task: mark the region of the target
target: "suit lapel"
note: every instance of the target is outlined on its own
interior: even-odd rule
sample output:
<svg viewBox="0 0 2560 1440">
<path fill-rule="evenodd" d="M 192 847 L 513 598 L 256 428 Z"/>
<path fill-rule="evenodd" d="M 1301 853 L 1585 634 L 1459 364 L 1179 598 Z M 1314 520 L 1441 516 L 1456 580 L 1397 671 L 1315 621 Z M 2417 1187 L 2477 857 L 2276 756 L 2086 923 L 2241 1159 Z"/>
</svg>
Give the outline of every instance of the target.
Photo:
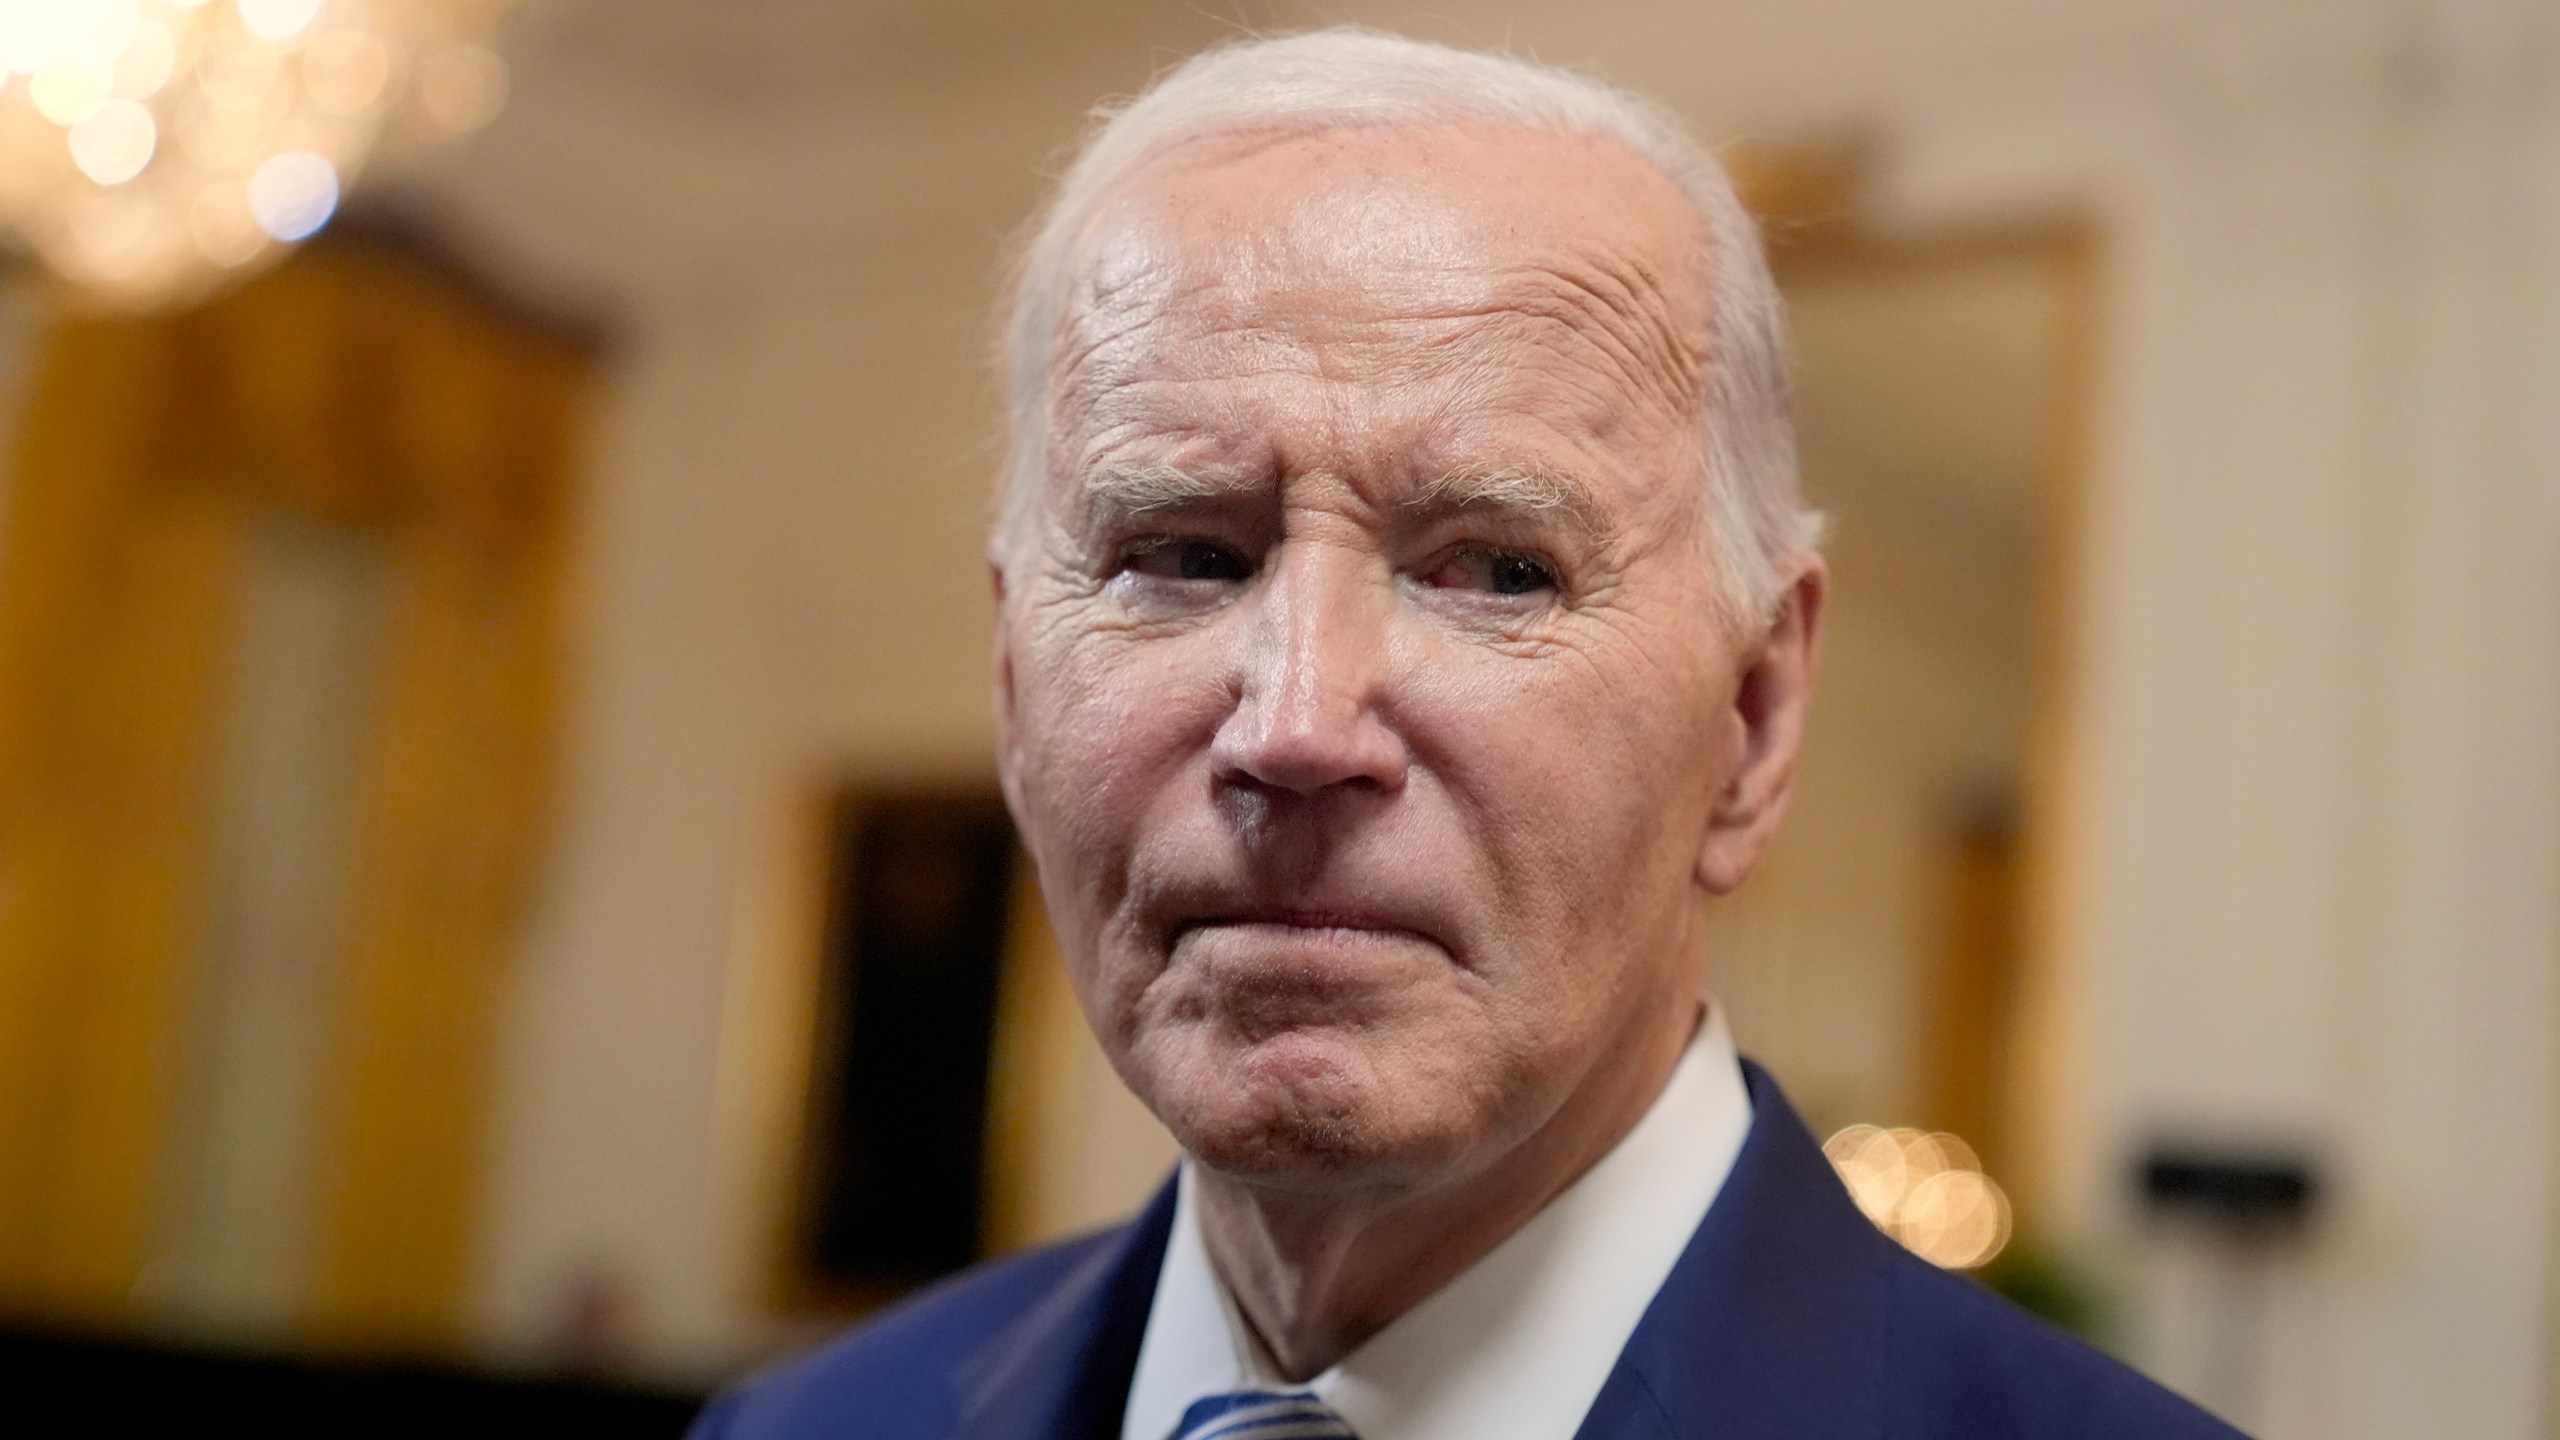
<svg viewBox="0 0 2560 1440">
<path fill-rule="evenodd" d="M 989 1338 L 954 1372 L 954 1435 L 974 1440 L 1116 1440 L 1171 1227 L 1174 1189 L 1167 1183 L 1137 1219 L 1105 1237 L 1029 1310 Z"/>
<path fill-rule="evenodd" d="M 1753 1124 L 1721 1193 L 1635 1330 L 1576 1440 L 1672 1440 L 1676 1437 L 1712 1437 L 1716 1440 L 1839 1440 L 1880 1434 L 1886 1305 L 1892 1244 L 1858 1212 L 1814 1140 L 1766 1073 L 1746 1059 L 1743 1065 L 1753 1104 Z"/>
</svg>

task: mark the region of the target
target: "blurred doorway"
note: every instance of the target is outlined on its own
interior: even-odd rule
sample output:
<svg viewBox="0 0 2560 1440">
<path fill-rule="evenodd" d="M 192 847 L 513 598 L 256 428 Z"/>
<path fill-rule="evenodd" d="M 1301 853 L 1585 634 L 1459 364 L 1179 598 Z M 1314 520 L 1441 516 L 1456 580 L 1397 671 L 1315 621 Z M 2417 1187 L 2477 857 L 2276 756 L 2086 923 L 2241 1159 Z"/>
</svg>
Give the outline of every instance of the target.
<svg viewBox="0 0 2560 1440">
<path fill-rule="evenodd" d="M 1833 575 L 1822 681 L 1792 814 L 1766 869 L 1718 918 L 1717 976 L 1745 1047 L 1772 1064 L 1820 1131 L 1862 1122 L 1956 1133 L 2018 1202 L 2021 1223 L 2032 1231 L 2038 1186 L 2041 1078 L 2056 965 L 2052 938 L 2041 929 L 2058 793 L 2068 514 L 2078 471 L 2094 259 L 2085 236 L 2068 224 L 1951 235 L 1887 235 L 1819 216 L 1847 212 L 1835 187 L 1808 221 L 1781 211 L 1772 224 L 1774 258 L 1795 334 L 1798 429 L 1807 491 L 1830 518 Z"/>
<path fill-rule="evenodd" d="M 435 1351 L 453 1340 L 477 1180 L 491 1031 L 547 808 L 572 460 L 592 355 L 404 248 L 339 237 L 195 311 L 157 316 L 62 315 L 42 340 L 0 559 L 0 1315 L 42 1326 L 118 1333 L 140 1327 L 257 1344 Z"/>
</svg>

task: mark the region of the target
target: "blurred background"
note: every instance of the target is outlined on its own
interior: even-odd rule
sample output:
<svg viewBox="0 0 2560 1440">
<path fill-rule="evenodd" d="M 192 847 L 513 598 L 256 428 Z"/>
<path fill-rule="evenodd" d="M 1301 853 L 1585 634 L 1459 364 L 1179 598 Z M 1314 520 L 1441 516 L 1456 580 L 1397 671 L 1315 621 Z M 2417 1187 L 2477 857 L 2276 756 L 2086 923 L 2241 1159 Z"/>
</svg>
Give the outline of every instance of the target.
<svg viewBox="0 0 2560 1440">
<path fill-rule="evenodd" d="M 983 532 L 1000 441 L 988 318 L 1010 240 L 1096 103 L 1241 30 L 1350 20 L 1577 65 L 1667 100 L 1724 149 L 1768 227 L 1796 331 L 1806 483 L 1836 524 L 1828 672 L 1794 817 L 1767 871 L 1715 917 L 1714 985 L 1880 1223 L 2272 1437 L 2551 1436 L 2560 1262 L 2560 9 L 2545 0 L 1441 0 L 1433 5 L 1087 0 L 24 0 L 0 13 L 0 216 L 19 258 L 0 294 L 0 1372 L 145 1408 L 257 1407 L 277 1424 L 671 1436 L 704 1391 L 968 1260 L 1116 1219 L 1161 1183 L 1173 1150 L 1086 1039 L 993 787 Z"/>
</svg>

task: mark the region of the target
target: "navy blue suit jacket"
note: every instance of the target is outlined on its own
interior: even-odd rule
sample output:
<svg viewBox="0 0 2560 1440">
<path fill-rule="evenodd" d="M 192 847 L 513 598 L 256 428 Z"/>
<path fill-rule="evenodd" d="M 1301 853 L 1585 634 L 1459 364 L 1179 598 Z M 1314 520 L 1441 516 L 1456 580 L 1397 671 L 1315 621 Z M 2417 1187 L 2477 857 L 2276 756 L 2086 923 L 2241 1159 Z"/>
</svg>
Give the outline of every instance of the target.
<svg viewBox="0 0 2560 1440">
<path fill-rule="evenodd" d="M 1755 1117 L 1732 1171 L 1706 1218 L 1640 1321 L 1576 1440 L 2151 1440 L 2232 1440 L 2238 1432 L 1967 1280 L 1920 1261 L 1866 1221 L 1768 1075 L 1745 1062 Z M 1117 1229 L 978 1268 L 921 1295 L 831 1345 L 723 1395 L 696 1422 L 697 1440 L 1116 1440 L 1171 1223 L 1171 1186 L 1134 1221 Z"/>
</svg>

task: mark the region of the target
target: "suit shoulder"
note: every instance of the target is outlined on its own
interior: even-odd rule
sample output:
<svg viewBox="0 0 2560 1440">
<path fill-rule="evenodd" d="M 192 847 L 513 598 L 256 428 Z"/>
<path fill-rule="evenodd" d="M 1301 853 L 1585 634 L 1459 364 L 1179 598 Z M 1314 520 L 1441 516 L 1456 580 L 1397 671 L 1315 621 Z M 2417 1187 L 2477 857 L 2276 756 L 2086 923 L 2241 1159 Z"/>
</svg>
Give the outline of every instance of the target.
<svg viewBox="0 0 2560 1440">
<path fill-rule="evenodd" d="M 1902 1440 L 2224 1440 L 2243 1440 L 2240 1432 L 2125 1365 L 2025 1312 L 1982 1286 L 1904 1253 L 1896 1259 L 1885 1392 L 1890 1434 Z"/>
<path fill-rule="evenodd" d="M 696 1421 L 688 1440 L 797 1440 L 842 1434 L 847 1415 L 864 1417 L 864 1436 L 890 1440 L 943 1435 L 951 1424 L 952 1378 L 956 1369 L 993 1333 L 1051 1292 L 1070 1271 L 1113 1237 L 1107 1231 L 983 1264 L 945 1280 L 807 1353 L 752 1376 L 713 1401 Z"/>
</svg>

